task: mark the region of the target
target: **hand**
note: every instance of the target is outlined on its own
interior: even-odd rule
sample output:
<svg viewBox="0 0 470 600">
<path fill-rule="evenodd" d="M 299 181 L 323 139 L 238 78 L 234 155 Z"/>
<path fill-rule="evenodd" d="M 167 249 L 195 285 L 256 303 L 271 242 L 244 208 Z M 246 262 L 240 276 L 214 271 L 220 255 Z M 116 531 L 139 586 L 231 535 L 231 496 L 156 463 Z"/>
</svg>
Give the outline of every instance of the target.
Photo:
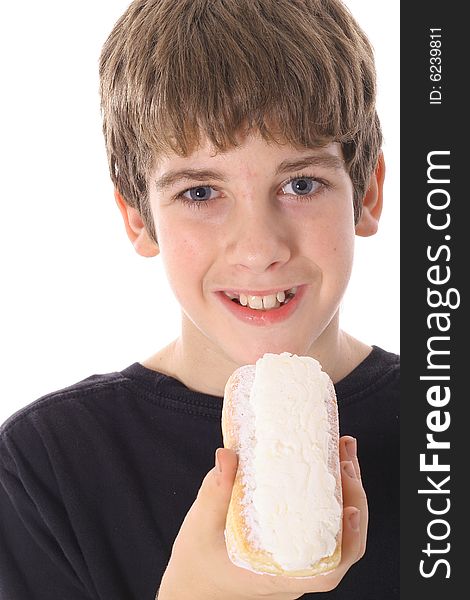
<svg viewBox="0 0 470 600">
<path fill-rule="evenodd" d="M 157 600 L 256 600 L 262 598 L 273 600 L 293 600 L 308 592 L 325 592 L 335 588 L 351 566 L 362 557 L 365 551 L 368 520 L 367 500 L 360 478 L 360 470 L 355 448 L 356 443 L 353 437 L 345 436 L 340 439 L 340 452 L 343 499 L 343 532 L 341 561 L 337 568 L 325 575 L 300 579 L 281 576 L 261 575 L 236 566 L 229 559 L 226 548 L 224 534 L 225 522 L 238 462 L 237 456 L 233 451 L 223 448 L 217 450 L 216 455 L 221 471 L 215 466 L 204 478 L 196 499 L 185 518 L 173 546 L 171 557 L 161 583 Z"/>
</svg>

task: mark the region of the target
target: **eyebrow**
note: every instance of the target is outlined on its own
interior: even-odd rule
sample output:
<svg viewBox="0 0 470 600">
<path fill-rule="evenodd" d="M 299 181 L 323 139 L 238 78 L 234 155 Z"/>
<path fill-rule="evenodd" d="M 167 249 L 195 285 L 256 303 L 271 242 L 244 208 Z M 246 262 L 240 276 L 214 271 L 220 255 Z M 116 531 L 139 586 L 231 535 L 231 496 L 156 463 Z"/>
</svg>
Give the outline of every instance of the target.
<svg viewBox="0 0 470 600">
<path fill-rule="evenodd" d="M 170 170 L 155 181 L 156 190 L 161 191 L 181 181 L 206 181 L 210 179 L 225 182 L 228 180 L 222 171 L 207 169 L 181 169 L 179 170 Z M 339 170 L 344 168 L 344 160 L 331 154 L 325 153 L 301 157 L 295 160 L 286 160 L 281 162 L 276 169 L 275 173 L 276 175 L 301 169 L 310 166 L 318 166 L 334 170 Z"/>
</svg>

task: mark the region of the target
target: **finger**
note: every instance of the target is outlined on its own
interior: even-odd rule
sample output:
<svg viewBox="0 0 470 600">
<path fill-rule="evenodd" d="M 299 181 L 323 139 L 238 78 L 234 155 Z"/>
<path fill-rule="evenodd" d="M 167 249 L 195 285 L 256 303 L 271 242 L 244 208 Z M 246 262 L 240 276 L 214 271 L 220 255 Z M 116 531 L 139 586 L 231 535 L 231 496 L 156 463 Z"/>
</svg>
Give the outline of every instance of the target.
<svg viewBox="0 0 470 600">
<path fill-rule="evenodd" d="M 356 471 L 351 461 L 341 461 L 341 472 L 343 499 L 343 507 L 356 507 L 360 512 L 360 520 L 361 542 L 360 557 L 365 551 L 367 538 L 368 518 L 368 509 L 367 498 L 361 480 L 357 478 Z"/>
<path fill-rule="evenodd" d="M 349 436 L 342 436 L 340 439 L 339 449 L 340 449 L 340 461 L 349 460 L 354 463 L 353 464 L 358 478 L 361 479 L 361 472 L 358 458 L 357 453 L 357 441 L 355 437 Z"/>
<path fill-rule="evenodd" d="M 343 511 L 342 553 L 340 565 L 342 564 L 348 568 L 352 564 L 358 560 L 362 544 L 362 537 L 365 532 L 363 530 L 363 522 L 361 518 L 361 511 L 355 507 L 351 506 L 346 506 Z"/>
<path fill-rule="evenodd" d="M 237 469 L 238 461 L 236 453 L 226 448 L 219 448 L 216 452 L 216 465 L 206 475 L 201 485 L 196 499 L 187 515 L 187 520 L 198 524 L 199 528 L 203 527 L 203 537 L 223 534 L 225 526 L 228 507 L 230 502 L 233 485 Z"/>
</svg>

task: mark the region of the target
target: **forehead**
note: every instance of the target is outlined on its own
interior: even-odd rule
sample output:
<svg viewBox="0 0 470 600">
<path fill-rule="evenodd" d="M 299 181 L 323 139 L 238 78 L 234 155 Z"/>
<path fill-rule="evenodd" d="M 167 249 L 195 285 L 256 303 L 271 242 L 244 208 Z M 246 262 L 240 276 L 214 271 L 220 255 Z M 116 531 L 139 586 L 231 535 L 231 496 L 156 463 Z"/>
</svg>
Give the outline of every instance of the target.
<svg viewBox="0 0 470 600">
<path fill-rule="evenodd" d="M 346 169 L 341 144 L 334 142 L 324 143 L 311 147 L 300 147 L 281 140 L 273 141 L 268 141 L 258 134 L 249 134 L 240 139 L 236 145 L 222 150 L 215 147 L 206 137 L 202 138 L 197 147 L 187 156 L 183 156 L 172 151 L 165 152 L 155 160 L 152 170 L 154 176 L 162 175 L 170 170 L 198 168 L 205 165 L 220 168 L 231 166 L 255 166 L 259 164 L 275 173 L 282 164 L 296 163 L 311 158 L 311 163 L 331 169 Z"/>
</svg>

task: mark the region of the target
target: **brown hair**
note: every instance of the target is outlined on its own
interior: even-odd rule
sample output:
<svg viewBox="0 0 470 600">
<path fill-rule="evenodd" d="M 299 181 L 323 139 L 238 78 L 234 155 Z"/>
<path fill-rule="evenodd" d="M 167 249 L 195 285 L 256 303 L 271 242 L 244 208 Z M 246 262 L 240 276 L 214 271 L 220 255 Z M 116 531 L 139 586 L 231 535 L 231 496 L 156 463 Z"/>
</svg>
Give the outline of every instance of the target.
<svg viewBox="0 0 470 600">
<path fill-rule="evenodd" d="M 135 0 L 115 25 L 103 48 L 100 60 L 100 85 L 103 125 L 111 177 L 115 186 L 129 205 L 138 209 L 151 236 L 155 241 L 155 231 L 147 193 L 147 180 L 153 163 L 160 153 L 171 150 L 185 157 L 197 147 L 202 133 L 220 151 L 237 145 L 237 134 L 255 129 L 267 140 L 283 140 L 300 147 L 315 147 L 331 141 L 340 142 L 354 189 L 354 213 L 356 223 L 362 210 L 362 201 L 380 152 L 382 135 L 375 107 L 376 79 L 372 49 L 365 35 L 340 0 Z"/>
</svg>

